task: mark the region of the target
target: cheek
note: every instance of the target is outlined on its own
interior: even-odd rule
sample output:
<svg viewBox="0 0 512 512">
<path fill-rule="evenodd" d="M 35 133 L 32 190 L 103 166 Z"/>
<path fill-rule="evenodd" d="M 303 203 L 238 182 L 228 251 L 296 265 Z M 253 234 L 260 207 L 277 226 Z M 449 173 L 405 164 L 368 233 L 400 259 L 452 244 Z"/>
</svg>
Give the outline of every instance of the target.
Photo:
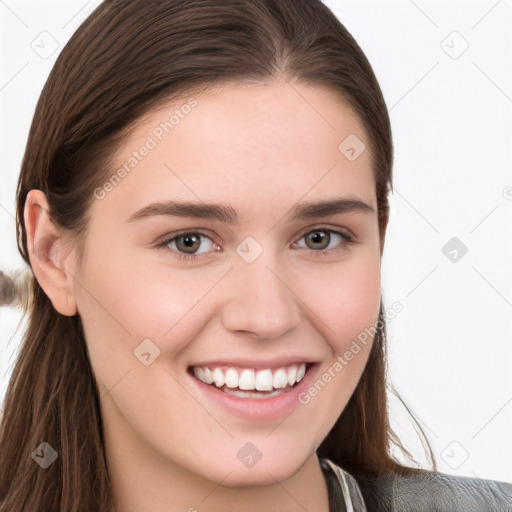
<svg viewBox="0 0 512 512">
<path fill-rule="evenodd" d="M 226 270 L 203 272 L 162 271 L 162 264 L 153 263 L 149 260 L 142 264 L 136 258 L 132 259 L 117 253 L 96 251 L 84 266 L 80 280 L 82 286 L 77 286 L 75 294 L 93 366 L 107 375 L 112 371 L 111 361 L 115 358 L 120 367 L 134 364 L 134 350 L 146 339 L 152 340 L 164 356 L 172 358 L 188 345 L 196 333 L 194 329 L 200 329 L 207 319 L 202 301 L 212 291 L 210 298 L 215 294 L 214 286 L 221 280 Z"/>
<path fill-rule="evenodd" d="M 373 252 L 341 266 L 335 271 L 329 270 L 328 292 L 319 293 L 318 288 L 316 293 L 309 292 L 309 298 L 313 301 L 310 308 L 318 313 L 317 329 L 322 332 L 332 352 L 332 357 L 321 365 L 314 383 L 298 398 L 306 409 L 315 410 L 318 424 L 315 430 L 315 444 L 319 445 L 332 427 L 350 399 L 363 372 L 371 349 L 376 323 L 378 319 L 381 297 L 380 260 Z"/>
<path fill-rule="evenodd" d="M 338 333 L 343 333 L 337 346 L 338 350 L 346 350 L 347 336 L 352 340 L 356 338 L 367 329 L 375 325 L 378 318 L 381 296 L 380 264 L 378 263 L 354 269 L 349 273 L 340 285 L 336 306 L 335 319 Z"/>
<path fill-rule="evenodd" d="M 334 353 L 344 352 L 350 344 L 352 340 L 357 338 L 359 334 L 374 325 L 378 318 L 381 299 L 381 283 L 380 258 L 375 250 L 366 253 L 360 253 L 357 257 L 342 263 L 330 266 L 322 274 L 316 273 L 315 286 L 311 284 L 312 280 L 303 280 L 301 293 L 310 309 L 318 316 L 317 327 L 324 335 Z"/>
</svg>

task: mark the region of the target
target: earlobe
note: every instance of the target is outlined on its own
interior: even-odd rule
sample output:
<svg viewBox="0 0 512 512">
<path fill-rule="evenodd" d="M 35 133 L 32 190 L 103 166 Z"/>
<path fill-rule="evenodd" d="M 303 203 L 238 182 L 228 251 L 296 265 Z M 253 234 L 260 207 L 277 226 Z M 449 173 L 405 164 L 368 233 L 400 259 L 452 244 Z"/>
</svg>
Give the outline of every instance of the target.
<svg viewBox="0 0 512 512">
<path fill-rule="evenodd" d="M 35 277 L 57 311 L 66 316 L 73 316 L 77 313 L 76 303 L 72 291 L 73 278 L 64 266 L 72 246 L 66 241 L 63 233 L 53 224 L 49 216 L 49 209 L 46 196 L 42 191 L 33 189 L 26 196 L 24 211 L 24 219 L 27 236 L 27 245 L 31 266 Z"/>
</svg>

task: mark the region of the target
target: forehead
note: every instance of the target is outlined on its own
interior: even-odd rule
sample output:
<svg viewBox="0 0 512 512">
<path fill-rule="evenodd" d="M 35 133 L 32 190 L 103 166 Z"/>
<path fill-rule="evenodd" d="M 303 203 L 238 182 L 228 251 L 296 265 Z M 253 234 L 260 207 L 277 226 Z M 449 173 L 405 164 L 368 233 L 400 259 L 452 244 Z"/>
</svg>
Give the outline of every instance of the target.
<svg viewBox="0 0 512 512">
<path fill-rule="evenodd" d="M 284 82 L 269 85 L 229 85 L 192 96 L 186 96 L 164 105 L 140 119 L 114 157 L 113 174 L 124 169 L 106 198 L 110 202 L 121 202 L 134 208 L 143 206 L 149 201 L 167 200 L 173 198 L 227 202 L 233 205 L 239 204 L 241 209 L 257 206 L 260 212 L 267 207 L 339 193 L 354 195 L 375 205 L 375 190 L 369 145 L 363 126 L 351 108 L 335 93 L 323 87 Z"/>
</svg>

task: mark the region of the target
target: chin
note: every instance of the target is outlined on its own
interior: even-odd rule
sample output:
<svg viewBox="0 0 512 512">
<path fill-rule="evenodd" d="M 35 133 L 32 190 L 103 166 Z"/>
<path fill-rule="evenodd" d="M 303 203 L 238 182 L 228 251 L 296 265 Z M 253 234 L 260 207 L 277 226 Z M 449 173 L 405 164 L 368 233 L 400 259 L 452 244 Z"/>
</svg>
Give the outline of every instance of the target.
<svg viewBox="0 0 512 512">
<path fill-rule="evenodd" d="M 260 487 L 274 485 L 278 482 L 283 482 L 290 478 L 301 469 L 307 457 L 303 460 L 291 460 L 287 457 L 280 460 L 276 459 L 264 461 L 262 457 L 258 462 L 251 467 L 246 467 L 237 460 L 231 465 L 227 464 L 219 471 L 219 465 L 212 468 L 212 473 L 206 477 L 214 482 L 222 482 L 222 486 L 229 488 L 241 488 Z"/>
</svg>

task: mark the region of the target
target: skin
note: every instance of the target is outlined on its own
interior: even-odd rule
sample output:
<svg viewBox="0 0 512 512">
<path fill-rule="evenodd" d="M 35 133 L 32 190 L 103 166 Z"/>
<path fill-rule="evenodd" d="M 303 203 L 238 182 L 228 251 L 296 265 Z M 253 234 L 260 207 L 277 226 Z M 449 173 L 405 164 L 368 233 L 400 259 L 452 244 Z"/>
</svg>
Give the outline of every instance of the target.
<svg viewBox="0 0 512 512">
<path fill-rule="evenodd" d="M 105 198 L 93 201 L 81 267 L 68 233 L 51 224 L 45 194 L 33 189 L 27 196 L 25 212 L 29 250 L 34 274 L 60 314 L 81 316 L 93 371 L 99 386 L 107 456 L 118 511 L 213 511 L 310 510 L 328 512 L 328 495 L 316 451 L 346 405 L 364 369 L 371 344 L 367 344 L 307 405 L 299 404 L 286 419 L 273 422 L 247 422 L 211 405 L 191 384 L 187 368 L 193 363 L 236 356 L 251 358 L 302 353 L 319 361 L 316 378 L 321 378 L 364 329 L 377 322 L 380 300 L 380 248 L 376 196 L 368 140 L 362 125 L 347 104 L 329 90 L 314 86 L 278 82 L 262 85 L 231 84 L 196 96 L 198 104 Z M 160 216 L 126 223 L 131 214 L 152 202 L 174 199 L 230 204 L 243 219 L 233 226 L 214 220 Z M 348 195 L 368 203 L 375 211 L 338 214 L 311 220 L 285 222 L 285 217 L 296 203 L 335 197 Z M 116 154 L 114 169 L 123 165 L 152 131 L 187 100 L 164 105 L 141 120 Z M 204 238 L 196 261 L 179 260 L 176 242 L 158 250 L 155 243 L 165 235 L 187 228 L 200 229 L 213 241 Z M 305 235 L 322 227 L 353 235 L 356 243 L 345 245 L 341 238 L 332 234 L 327 254 L 315 255 L 315 246 L 307 246 Z M 368 148 L 355 161 L 349 161 L 337 148 L 349 134 L 356 134 Z M 264 248 L 262 254 L 250 265 L 236 253 L 237 246 L 250 235 Z M 133 352 L 148 337 L 161 353 L 148 367 L 142 364 Z M 237 453 L 249 441 L 263 453 L 259 462 L 249 469 L 238 460 Z"/>
</svg>

